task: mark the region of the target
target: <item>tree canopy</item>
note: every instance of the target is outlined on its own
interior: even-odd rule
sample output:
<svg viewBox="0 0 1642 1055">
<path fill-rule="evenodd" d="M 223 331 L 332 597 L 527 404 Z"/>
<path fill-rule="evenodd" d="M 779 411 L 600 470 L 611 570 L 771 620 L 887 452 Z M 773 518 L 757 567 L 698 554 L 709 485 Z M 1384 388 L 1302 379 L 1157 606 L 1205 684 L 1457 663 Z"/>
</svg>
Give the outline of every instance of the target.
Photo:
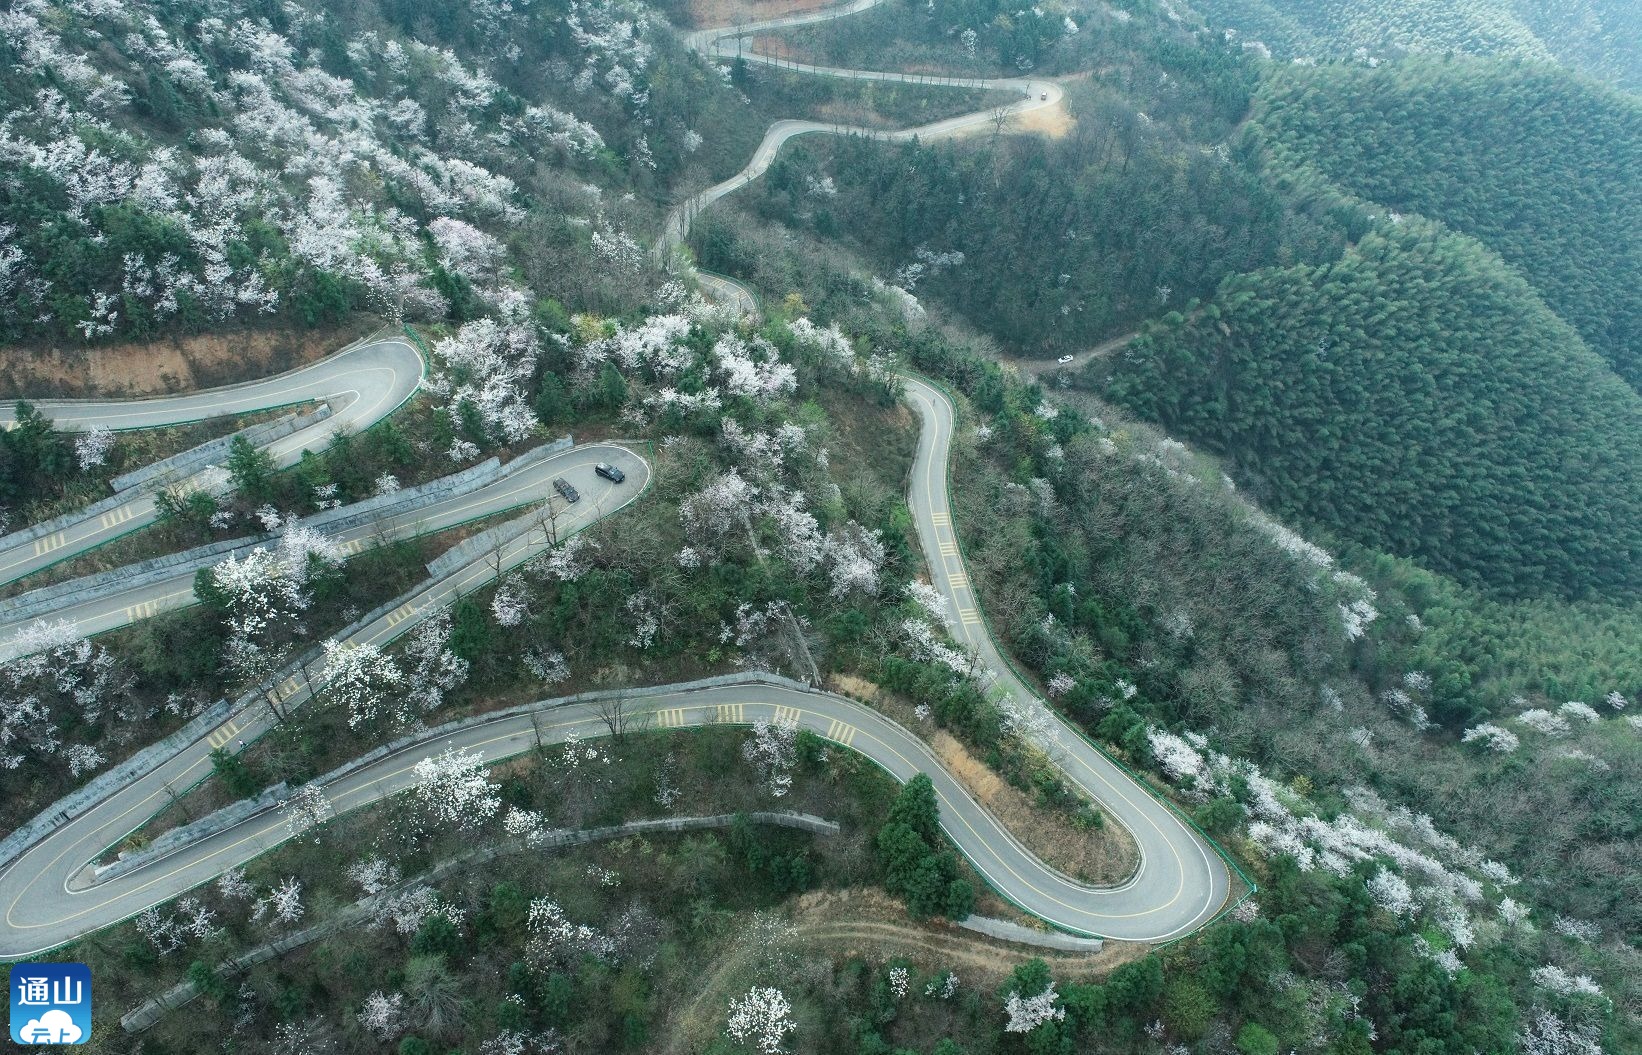
<svg viewBox="0 0 1642 1055">
<path fill-rule="evenodd" d="M 1545 66 L 1522 63 L 1422 59 L 1374 68 L 1344 66 L 1285 69 L 1270 77 L 1261 91 L 1255 134 L 1280 157 L 1380 206 L 1428 216 L 1479 239 L 1524 273 L 1549 305 L 1633 386 L 1642 392 L 1642 200 L 1642 101 Z"/>
<path fill-rule="evenodd" d="M 1093 366 L 1105 394 L 1226 456 L 1233 473 L 1276 511 L 1509 595 L 1625 596 L 1642 584 L 1642 400 L 1607 369 L 1515 272 L 1477 243 L 1428 223 L 1409 221 L 1374 232 L 1336 264 L 1268 269 L 1228 280 L 1204 312 L 1188 320 L 1176 313 L 1133 343 L 1115 364 Z"/>
</svg>

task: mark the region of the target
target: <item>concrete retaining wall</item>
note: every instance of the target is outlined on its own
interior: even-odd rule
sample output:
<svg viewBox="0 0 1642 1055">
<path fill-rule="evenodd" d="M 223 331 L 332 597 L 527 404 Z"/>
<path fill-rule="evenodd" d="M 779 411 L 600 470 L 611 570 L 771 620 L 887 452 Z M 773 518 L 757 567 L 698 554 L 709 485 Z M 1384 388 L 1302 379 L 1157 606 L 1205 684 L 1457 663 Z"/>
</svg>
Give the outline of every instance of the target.
<svg viewBox="0 0 1642 1055">
<path fill-rule="evenodd" d="M 329 404 L 323 404 L 311 411 L 286 415 L 274 420 L 250 426 L 237 432 L 214 439 L 188 450 L 114 478 L 110 483 L 113 491 L 122 492 L 138 488 L 148 489 L 186 477 L 209 465 L 225 462 L 235 439 L 242 437 L 254 447 L 266 445 L 330 417 L 333 412 Z"/>
<path fill-rule="evenodd" d="M 496 547 L 507 544 L 535 527 L 532 516 L 526 515 L 488 529 L 459 543 L 427 564 L 430 577 L 438 579 L 492 551 Z M 533 465 L 572 447 L 571 437 L 567 436 L 525 453 L 508 464 L 509 474 Z"/>
<path fill-rule="evenodd" d="M 28 543 L 122 506 L 128 502 L 173 480 L 181 479 L 225 458 L 234 437 L 242 435 L 255 445 L 271 442 L 331 416 L 328 404 L 308 413 L 288 415 L 277 420 L 253 426 L 234 434 L 216 439 L 116 478 L 110 482 L 115 494 L 92 504 L 10 534 L 0 537 L 0 552 Z"/>
<path fill-rule="evenodd" d="M 1103 949 L 1102 939 L 1079 936 L 1057 931 L 1043 931 L 1012 922 L 994 918 L 972 916 L 956 924 L 960 927 L 993 938 L 1014 943 L 1063 951 L 1095 953 Z"/>
<path fill-rule="evenodd" d="M 324 510 L 301 519 L 302 525 L 334 535 L 374 520 L 394 515 L 447 498 L 469 493 L 496 481 L 511 470 L 512 462 L 504 467 L 497 458 L 492 457 L 456 473 L 387 495 L 378 495 L 331 510 Z"/>
<path fill-rule="evenodd" d="M 431 578 L 438 579 L 535 529 L 537 525 L 534 514 L 527 514 L 488 529 L 461 542 L 429 562 L 426 567 Z"/>
<path fill-rule="evenodd" d="M 121 853 L 115 862 L 93 868 L 93 884 L 111 880 L 132 872 L 181 847 L 223 831 L 263 811 L 276 807 L 291 793 L 288 784 L 282 781 L 251 798 L 238 801 L 215 811 L 190 823 L 164 832 L 149 845 L 141 850 Z"/>
<path fill-rule="evenodd" d="M 267 533 L 209 544 L 38 589 L 0 602 L 0 623 L 23 622 L 70 605 L 149 585 L 219 563 L 232 555 L 243 553 L 267 544 L 276 536 Z M 301 524 L 333 535 L 372 521 L 477 490 L 504 476 L 504 468 L 496 458 L 492 458 L 460 472 L 388 495 L 374 497 L 301 519 Z M 511 473 L 513 462 L 505 470 Z"/>
<path fill-rule="evenodd" d="M 0 868 L 7 866 L 31 845 L 62 824 L 78 816 L 134 780 L 158 767 L 220 724 L 232 713 L 251 702 L 256 696 L 250 694 L 235 701 L 220 700 L 170 736 L 148 747 L 94 778 L 84 786 L 60 799 L 48 809 L 0 841 Z"/>
</svg>

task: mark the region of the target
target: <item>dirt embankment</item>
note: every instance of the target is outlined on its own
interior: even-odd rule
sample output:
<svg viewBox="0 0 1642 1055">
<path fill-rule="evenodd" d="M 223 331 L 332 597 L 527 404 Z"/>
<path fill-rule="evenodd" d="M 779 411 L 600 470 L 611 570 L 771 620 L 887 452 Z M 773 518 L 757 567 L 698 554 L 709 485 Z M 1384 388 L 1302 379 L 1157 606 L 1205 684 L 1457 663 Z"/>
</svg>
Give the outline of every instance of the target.
<svg viewBox="0 0 1642 1055">
<path fill-rule="evenodd" d="M 948 771 L 1031 852 L 1062 873 L 1091 884 L 1114 885 L 1126 881 L 1138 867 L 1138 851 L 1129 832 L 1109 818 L 1103 827 L 1083 831 L 1072 823 L 1070 815 L 1058 809 L 1042 807 L 976 757 L 959 740 L 916 717 L 910 704 L 865 679 L 844 675 L 834 675 L 830 688 L 865 701 L 923 737 Z"/>
<path fill-rule="evenodd" d="M 317 330 L 249 330 L 174 337 L 152 342 L 78 346 L 33 347 L 19 346 L 0 348 L 0 399 L 120 397 L 154 395 L 207 388 L 264 377 L 316 361 L 378 326 L 379 320 L 363 318 L 341 328 Z"/>
<path fill-rule="evenodd" d="M 830 6 L 837 0 L 688 0 L 685 14 L 692 28 L 722 27 L 753 23 Z"/>
</svg>

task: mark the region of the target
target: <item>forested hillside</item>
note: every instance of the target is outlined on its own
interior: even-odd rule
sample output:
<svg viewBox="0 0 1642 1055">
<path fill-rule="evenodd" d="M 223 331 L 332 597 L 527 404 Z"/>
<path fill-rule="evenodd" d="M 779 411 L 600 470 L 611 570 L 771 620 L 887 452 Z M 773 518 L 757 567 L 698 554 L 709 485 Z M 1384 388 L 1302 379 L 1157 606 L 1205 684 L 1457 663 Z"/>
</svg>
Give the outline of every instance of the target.
<svg viewBox="0 0 1642 1055">
<path fill-rule="evenodd" d="M 1626 597 L 1642 585 L 1642 402 L 1542 303 L 1523 279 L 1476 242 L 1424 222 L 1406 221 L 1367 236 L 1337 264 L 1270 269 L 1228 280 L 1210 305 L 1190 320 L 1175 314 L 1131 345 L 1114 364 L 1092 363 L 1093 379 L 1105 394 L 1227 458 L 1233 474 L 1274 511 L 1507 594 Z"/>
<path fill-rule="evenodd" d="M 1319 60 L 1352 57 L 1377 60 L 1415 53 L 1454 53 L 1555 60 L 1634 91 L 1642 88 L 1642 8 L 1629 0 L 1299 0 L 1192 0 L 1191 5 L 1218 26 L 1230 27 L 1284 59 Z"/>
<path fill-rule="evenodd" d="M 1355 66 L 1277 69 L 1260 90 L 1255 136 L 1284 164 L 1312 170 L 1357 196 L 1398 211 L 1428 215 L 1482 240 L 1525 274 L 1551 307 L 1626 379 L 1642 392 L 1642 220 L 1642 99 L 1540 65 L 1459 60 L 1411 60 L 1374 69 Z"/>
<path fill-rule="evenodd" d="M 312 326 L 362 309 L 397 318 L 467 320 L 487 311 L 473 291 L 499 276 L 521 278 L 536 292 L 601 310 L 632 304 L 654 285 L 642 244 L 677 187 L 720 180 L 742 164 L 772 117 L 682 44 L 650 8 L 623 0 L 543 0 L 532 5 L 386 0 L 330 5 L 231 0 L 217 5 L 23 1 L 0 14 L 0 340 L 76 344 L 217 327 L 233 321 Z M 846 85 L 820 81 L 779 95 L 776 109 L 854 97 Z M 928 113 L 910 90 L 876 94 L 913 114 Z"/>
</svg>

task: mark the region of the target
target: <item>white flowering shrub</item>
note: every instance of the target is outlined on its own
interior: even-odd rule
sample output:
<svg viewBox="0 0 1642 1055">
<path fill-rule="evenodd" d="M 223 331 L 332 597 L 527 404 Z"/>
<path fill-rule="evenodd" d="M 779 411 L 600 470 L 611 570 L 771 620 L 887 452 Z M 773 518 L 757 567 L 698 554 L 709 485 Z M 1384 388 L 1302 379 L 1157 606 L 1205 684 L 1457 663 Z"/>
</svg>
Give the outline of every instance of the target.
<svg viewBox="0 0 1642 1055">
<path fill-rule="evenodd" d="M 791 789 L 793 769 L 797 761 L 796 743 L 797 725 L 792 719 L 761 719 L 755 721 L 747 739 L 743 744 L 743 757 L 754 767 L 772 797 L 784 797 Z"/>
<path fill-rule="evenodd" d="M 1518 714 L 1515 720 L 1524 727 L 1547 736 L 1560 737 L 1569 733 L 1571 727 L 1566 717 L 1542 708 L 1532 708 Z"/>
<path fill-rule="evenodd" d="M 1465 730 L 1462 736 L 1462 743 L 1479 743 L 1488 750 L 1504 754 L 1510 754 L 1520 746 L 1520 739 L 1516 734 L 1500 726 L 1490 723 L 1481 723 Z"/>
<path fill-rule="evenodd" d="M 530 903 L 527 925 L 530 936 L 526 949 L 528 960 L 539 966 L 574 962 L 582 956 L 591 956 L 597 959 L 609 959 L 618 949 L 612 937 L 589 925 L 572 923 L 560 905 L 550 898 L 539 898 Z"/>
<path fill-rule="evenodd" d="M 1589 975 L 1571 975 L 1561 967 L 1554 965 L 1545 965 L 1531 972 L 1532 981 L 1536 986 L 1561 996 L 1588 996 L 1601 999 L 1604 995 L 1600 986 Z"/>
<path fill-rule="evenodd" d="M 391 700 L 404 700 L 400 692 L 405 683 L 405 676 L 396 663 L 371 643 L 340 642 L 329 639 L 323 643 L 324 662 L 320 676 L 327 696 L 333 704 L 346 710 L 349 726 L 355 728 L 375 720 Z M 403 725 L 415 719 L 402 707 L 395 708 L 395 717 Z"/>
<path fill-rule="evenodd" d="M 731 1000 L 726 1028 L 727 1035 L 734 1041 L 747 1044 L 762 1055 L 775 1055 L 784 1050 L 786 1038 L 798 1028 L 791 1016 L 791 1004 L 783 992 L 776 988 L 755 986 L 746 993 Z"/>
<path fill-rule="evenodd" d="M 1052 982 L 1044 991 L 1034 996 L 1023 998 L 1018 991 L 1011 991 L 1005 1002 L 1006 1023 L 1004 1028 L 1006 1033 L 1029 1033 L 1048 1022 L 1065 1020 L 1065 1008 L 1058 1006 L 1059 996 Z"/>
<path fill-rule="evenodd" d="M 63 764 L 75 778 L 100 766 L 104 762 L 102 752 L 90 745 L 62 743 L 59 723 L 73 715 L 77 723 L 95 724 L 108 712 L 129 723 L 145 715 L 134 703 L 128 690 L 132 681 L 108 650 L 85 639 L 66 620 L 37 620 L 22 627 L 8 644 L 18 658 L 0 664 L 0 771 L 19 769 L 25 762 Z"/>
<path fill-rule="evenodd" d="M 538 424 L 528 394 L 540 348 L 532 329 L 526 325 L 482 319 L 464 324 L 456 334 L 433 345 L 433 352 L 437 367 L 427 386 L 444 397 L 455 427 L 460 428 L 468 416 L 477 421 L 486 433 L 483 439 L 514 444 L 529 436 Z"/>
<path fill-rule="evenodd" d="M 933 586 L 920 580 L 911 580 L 906 587 L 907 595 L 924 614 L 944 625 L 950 625 L 951 618 L 950 607 L 946 597 Z"/>
<path fill-rule="evenodd" d="M 317 783 L 310 782 L 300 786 L 294 794 L 279 802 L 278 806 L 285 818 L 288 838 L 297 839 L 310 832 L 312 841 L 318 842 L 319 828 L 334 815 L 334 810 L 328 797 Z"/>
<path fill-rule="evenodd" d="M 107 456 L 114 444 L 113 434 L 106 426 L 99 424 L 76 436 L 74 447 L 77 464 L 82 472 L 101 466 L 105 463 Z"/>
<path fill-rule="evenodd" d="M 1561 716 L 1570 720 L 1579 720 L 1591 723 L 1599 722 L 1602 718 L 1595 709 L 1584 703 L 1576 701 L 1569 701 L 1560 706 L 1557 713 Z"/>
<path fill-rule="evenodd" d="M 423 815 L 436 826 L 472 831 L 482 826 L 499 812 L 501 804 L 497 786 L 489 779 L 481 759 L 465 749 L 447 748 L 439 754 L 422 759 L 413 767 L 417 782 L 411 792 Z"/>
<path fill-rule="evenodd" d="M 302 900 L 303 883 L 293 877 L 288 877 L 278 885 L 270 889 L 267 894 L 253 904 L 250 915 L 252 922 L 267 922 L 271 925 L 288 927 L 297 924 L 305 916 L 306 908 Z"/>
<path fill-rule="evenodd" d="M 470 663 L 450 649 L 451 619 L 449 609 L 441 609 L 420 623 L 409 635 L 405 648 L 405 657 L 410 667 L 407 679 L 408 686 L 404 694 L 404 712 L 407 716 L 427 714 L 442 704 L 446 693 L 460 686 L 466 680 Z"/>
<path fill-rule="evenodd" d="M 357 1016 L 360 1026 L 379 1041 L 386 1042 L 405 1029 L 404 998 L 402 993 L 387 994 L 376 990 L 368 996 L 362 1004 Z"/>
</svg>

